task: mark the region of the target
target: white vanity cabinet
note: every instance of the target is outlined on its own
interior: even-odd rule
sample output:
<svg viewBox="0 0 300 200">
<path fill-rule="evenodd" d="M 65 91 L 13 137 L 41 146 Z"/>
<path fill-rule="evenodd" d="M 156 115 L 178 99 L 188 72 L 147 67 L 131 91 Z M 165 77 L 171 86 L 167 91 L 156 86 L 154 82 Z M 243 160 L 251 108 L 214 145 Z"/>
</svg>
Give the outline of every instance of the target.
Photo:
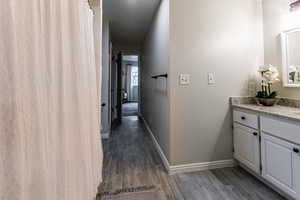
<svg viewBox="0 0 300 200">
<path fill-rule="evenodd" d="M 257 130 L 235 123 L 234 126 L 234 157 L 239 161 L 257 173 L 260 173 L 260 148 L 259 135 Z"/>
<path fill-rule="evenodd" d="M 234 156 L 237 160 L 245 165 L 255 172 L 260 174 L 260 135 L 258 129 L 258 117 L 256 114 L 234 110 L 234 147 Z"/>
<path fill-rule="evenodd" d="M 234 131 L 233 130 L 234 145 L 234 157 L 247 168 L 254 172 L 272 186 L 281 190 L 282 192 L 295 199 L 300 200 L 300 121 L 292 121 L 285 118 L 277 117 L 262 113 L 240 109 L 233 109 Z"/>
<path fill-rule="evenodd" d="M 262 176 L 267 180 L 287 193 L 294 197 L 296 197 L 299 186 L 300 177 L 299 176 L 300 166 L 300 162 L 299 147 L 293 144 L 281 139 L 272 136 L 264 133 L 262 135 Z"/>
<path fill-rule="evenodd" d="M 261 143 L 262 165 L 262 176 L 271 183 L 279 188 L 291 196 L 297 199 L 300 199 L 300 145 L 296 143 L 300 137 L 300 127 L 296 124 L 287 122 L 282 120 L 274 119 L 266 117 L 262 117 L 261 120 L 262 142 Z"/>
</svg>

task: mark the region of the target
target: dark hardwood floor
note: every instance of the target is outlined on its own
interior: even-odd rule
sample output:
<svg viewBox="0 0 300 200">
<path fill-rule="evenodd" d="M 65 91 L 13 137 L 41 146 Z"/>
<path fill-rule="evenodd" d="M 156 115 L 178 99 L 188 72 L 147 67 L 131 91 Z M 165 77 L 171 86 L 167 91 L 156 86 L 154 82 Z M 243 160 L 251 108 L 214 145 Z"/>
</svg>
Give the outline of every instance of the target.
<svg viewBox="0 0 300 200">
<path fill-rule="evenodd" d="M 170 176 L 166 172 L 152 142 L 150 137 L 141 121 L 135 116 L 123 117 L 123 123 L 114 129 L 110 139 L 104 141 L 104 180 L 100 188 L 100 194 L 111 194 L 142 189 L 153 188 L 159 189 L 164 193 L 165 199 L 172 200 L 280 200 L 285 199 L 267 187 L 241 168 L 240 167 L 220 169 L 189 173 L 178 174 Z"/>
<path fill-rule="evenodd" d="M 122 114 L 124 117 L 127 116 L 137 116 L 138 114 L 138 103 L 136 102 L 130 102 L 126 103 L 123 103 L 122 106 Z"/>
</svg>

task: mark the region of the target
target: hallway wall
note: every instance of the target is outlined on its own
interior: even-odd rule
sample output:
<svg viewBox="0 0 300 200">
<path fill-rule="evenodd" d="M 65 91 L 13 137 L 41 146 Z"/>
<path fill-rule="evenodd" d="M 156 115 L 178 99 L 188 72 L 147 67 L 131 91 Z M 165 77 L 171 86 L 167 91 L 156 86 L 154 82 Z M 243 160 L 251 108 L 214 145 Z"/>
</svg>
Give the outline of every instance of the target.
<svg viewBox="0 0 300 200">
<path fill-rule="evenodd" d="M 172 0 L 170 4 L 170 99 L 171 106 L 170 113 L 170 131 L 171 135 L 170 142 L 171 147 L 170 154 L 172 165 L 195 163 L 232 159 L 232 128 L 229 96 L 249 95 L 248 82 L 254 76 L 259 65 L 263 64 L 262 17 L 261 0 L 228 0 L 224 1 L 198 0 Z M 178 83 L 180 73 L 191 75 L 191 85 L 181 87 Z M 208 85 L 208 72 L 215 73 L 216 85 Z"/>
<path fill-rule="evenodd" d="M 170 144 L 169 125 L 169 109 L 168 80 L 161 78 L 156 80 L 151 78 L 151 76 L 159 74 L 169 73 L 169 0 L 162 0 L 148 33 L 142 49 L 141 62 L 141 113 L 148 124 L 168 159 L 169 157 Z"/>
<path fill-rule="evenodd" d="M 99 87 L 98 86 L 99 101 L 99 105 L 98 109 L 100 114 L 101 112 L 101 96 L 102 72 L 102 7 L 100 6 L 95 6 L 94 8 L 93 6 L 94 16 L 94 33 L 95 53 L 95 62 L 97 74 L 97 80 Z M 91 1 L 90 1 L 92 5 L 98 5 L 99 1 L 95 0 Z M 100 119 L 101 121 L 101 117 L 100 115 Z"/>
<path fill-rule="evenodd" d="M 102 100 L 101 101 L 106 104 L 105 106 L 101 108 L 102 110 L 101 120 L 102 128 L 101 133 L 104 134 L 109 135 L 110 131 L 111 121 L 111 110 L 110 112 L 111 105 L 111 101 L 110 90 L 111 86 L 110 79 L 110 70 L 111 72 L 110 65 L 110 28 L 109 21 L 107 17 L 105 11 L 103 14 L 102 39 L 102 88 L 101 92 L 102 96 Z"/>
</svg>

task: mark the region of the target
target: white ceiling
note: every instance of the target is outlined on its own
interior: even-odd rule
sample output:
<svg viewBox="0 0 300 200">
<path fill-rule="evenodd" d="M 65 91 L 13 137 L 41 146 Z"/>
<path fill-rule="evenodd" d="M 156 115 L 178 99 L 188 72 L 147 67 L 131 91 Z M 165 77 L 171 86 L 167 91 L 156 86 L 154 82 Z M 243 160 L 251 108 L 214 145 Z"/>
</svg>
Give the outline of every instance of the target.
<svg viewBox="0 0 300 200">
<path fill-rule="evenodd" d="M 150 25 L 151 25 L 152 19 L 161 0 L 104 0 L 103 2 L 104 14 L 109 18 L 110 22 L 111 33 L 112 39 L 115 44 L 119 46 L 140 46 L 144 39 Z"/>
</svg>

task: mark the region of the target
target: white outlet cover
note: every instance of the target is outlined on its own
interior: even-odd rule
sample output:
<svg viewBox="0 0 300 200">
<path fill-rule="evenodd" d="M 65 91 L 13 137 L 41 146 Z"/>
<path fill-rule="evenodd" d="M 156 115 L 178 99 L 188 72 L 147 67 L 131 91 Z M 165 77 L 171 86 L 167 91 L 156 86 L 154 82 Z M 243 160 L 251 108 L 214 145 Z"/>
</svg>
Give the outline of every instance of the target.
<svg viewBox="0 0 300 200">
<path fill-rule="evenodd" d="M 179 81 L 180 85 L 189 85 L 190 83 L 190 74 L 180 74 L 179 79 Z"/>
</svg>

